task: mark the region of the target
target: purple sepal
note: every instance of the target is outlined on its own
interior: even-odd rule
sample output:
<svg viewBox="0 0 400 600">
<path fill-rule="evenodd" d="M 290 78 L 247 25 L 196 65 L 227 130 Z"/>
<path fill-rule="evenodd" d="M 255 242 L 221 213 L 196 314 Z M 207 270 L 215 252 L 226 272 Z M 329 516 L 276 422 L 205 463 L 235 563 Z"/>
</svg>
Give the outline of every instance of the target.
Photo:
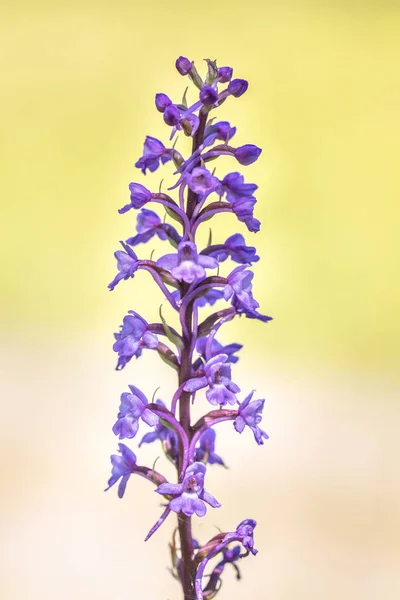
<svg viewBox="0 0 400 600">
<path fill-rule="evenodd" d="M 199 439 L 199 444 L 197 448 L 196 446 L 194 460 L 200 462 L 204 462 L 204 464 L 217 464 L 225 466 L 223 461 L 221 457 L 215 453 L 215 444 L 216 434 L 215 429 L 209 428 L 201 435 Z"/>
<path fill-rule="evenodd" d="M 126 251 L 117 251 L 113 254 L 117 260 L 117 267 L 119 272 L 113 280 L 108 286 L 109 290 L 113 290 L 120 281 L 124 279 L 126 280 L 133 277 L 139 265 L 139 262 L 137 257 L 133 250 L 123 242 L 121 240 L 121 244 Z"/>
<path fill-rule="evenodd" d="M 228 121 L 221 121 L 214 124 L 210 125 L 205 128 L 204 137 L 204 147 L 211 145 L 217 140 L 225 141 L 223 142 L 227 143 L 235 135 L 236 131 L 236 127 L 231 127 Z"/>
<path fill-rule="evenodd" d="M 217 301 L 223 298 L 223 292 L 220 290 L 211 288 L 206 294 L 205 294 L 196 299 L 195 304 L 198 307 L 203 307 L 207 305 L 213 306 Z"/>
<path fill-rule="evenodd" d="M 138 234 L 126 240 L 127 245 L 134 246 L 140 243 L 146 243 L 156 235 L 162 240 L 169 239 L 175 246 L 181 241 L 181 237 L 173 226 L 162 222 L 159 216 L 154 212 L 148 209 L 142 209 L 137 216 L 137 222 L 136 229 Z"/>
<path fill-rule="evenodd" d="M 239 344 L 234 343 L 224 346 L 221 344 L 214 338 L 211 345 L 211 357 L 212 357 L 218 354 L 227 354 L 227 362 L 234 364 L 240 359 L 236 356 L 234 356 L 243 346 Z M 198 339 L 196 345 L 196 349 L 200 355 L 205 356 L 205 353 L 207 341 L 207 337 L 202 337 Z"/>
<path fill-rule="evenodd" d="M 243 197 L 252 197 L 254 193 L 259 187 L 255 184 L 244 183 L 244 177 L 238 172 L 233 172 L 228 174 L 227 174 L 221 182 L 222 189 L 226 192 L 226 197 L 229 202 L 232 202 L 239 199 Z"/>
<path fill-rule="evenodd" d="M 250 264 L 258 261 L 259 257 L 256 253 L 256 247 L 246 246 L 244 238 L 241 234 L 235 234 L 226 239 L 224 244 L 213 246 L 211 246 L 204 251 L 208 256 L 212 256 L 220 262 L 224 261 L 229 257 L 234 261 L 240 264 Z"/>
<path fill-rule="evenodd" d="M 121 455 L 111 455 L 112 473 L 110 478 L 108 481 L 108 487 L 104 490 L 106 491 L 112 487 L 120 478 L 121 480 L 118 487 L 118 497 L 122 498 L 124 494 L 129 477 L 135 471 L 136 465 L 136 455 L 124 444 L 119 442 L 118 448 Z"/>
<path fill-rule="evenodd" d="M 136 183 L 129 183 L 130 195 L 130 203 L 124 206 L 117 211 L 121 214 L 124 214 L 132 208 L 137 209 L 141 208 L 149 201 L 150 201 L 152 196 L 150 191 L 146 188 L 140 184 Z"/>
<path fill-rule="evenodd" d="M 173 496 L 169 503 L 168 507 L 176 513 L 182 512 L 187 516 L 191 516 L 195 514 L 200 517 L 204 516 L 207 510 L 205 502 L 215 508 L 221 507 L 220 503 L 210 494 L 204 490 L 204 477 L 206 472 L 206 468 L 204 464 L 200 462 L 194 462 L 187 468 L 182 482 L 177 484 L 165 483 L 161 484 L 155 491 L 162 495 Z"/>
<path fill-rule="evenodd" d="M 247 551 L 245 555 L 249 554 L 250 552 L 254 555 L 257 555 L 258 550 L 254 548 L 254 530 L 257 524 L 255 520 L 251 519 L 244 519 L 238 526 L 235 532 L 229 533 L 224 537 L 223 542 L 228 544 L 231 539 L 236 541 L 239 539 L 243 546 Z"/>
<path fill-rule="evenodd" d="M 235 429 L 239 433 L 241 433 L 246 425 L 252 430 L 256 442 L 260 445 L 264 444 L 264 439 L 268 439 L 269 436 L 258 426 L 262 419 L 262 413 L 264 406 L 265 400 L 262 399 L 251 401 L 253 395 L 255 390 L 253 390 L 240 405 L 238 411 L 238 415 L 233 424 Z"/>
</svg>

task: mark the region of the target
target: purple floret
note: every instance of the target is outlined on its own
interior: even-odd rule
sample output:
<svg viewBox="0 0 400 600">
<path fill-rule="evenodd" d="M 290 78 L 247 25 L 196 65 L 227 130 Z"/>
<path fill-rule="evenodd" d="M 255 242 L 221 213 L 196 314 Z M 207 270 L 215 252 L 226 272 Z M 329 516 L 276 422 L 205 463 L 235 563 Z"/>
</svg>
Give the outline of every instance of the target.
<svg viewBox="0 0 400 600">
<path fill-rule="evenodd" d="M 205 278 L 206 275 L 205 268 L 216 268 L 218 264 L 215 258 L 198 255 L 196 246 L 193 242 L 183 241 L 178 246 L 178 252 L 174 254 L 167 254 L 157 260 L 157 265 L 165 269 L 170 270 L 172 275 L 179 281 L 184 281 L 188 283 Z"/>
<path fill-rule="evenodd" d="M 200 101 L 205 105 L 213 105 L 218 99 L 218 93 L 216 89 L 210 86 L 203 86 L 201 90 L 200 91 Z"/>
<path fill-rule="evenodd" d="M 118 487 L 118 497 L 122 498 L 125 492 L 127 482 L 131 474 L 135 471 L 136 465 L 136 456 L 125 444 L 121 443 L 118 446 L 121 456 L 117 455 L 111 455 L 112 473 L 110 478 L 108 481 L 108 486 L 105 491 L 109 490 L 120 478 L 121 480 Z"/>
<path fill-rule="evenodd" d="M 241 234 L 234 234 L 227 239 L 224 244 L 217 245 L 208 247 L 208 248 L 201 252 L 215 258 L 220 262 L 224 261 L 229 257 L 234 261 L 240 264 L 250 264 L 258 261 L 259 257 L 256 253 L 256 248 L 251 246 L 246 246 L 244 238 Z"/>
<path fill-rule="evenodd" d="M 114 334 L 116 341 L 113 346 L 113 350 L 118 353 L 118 359 L 117 370 L 123 369 L 127 363 L 131 360 L 133 356 L 138 358 L 141 354 L 143 348 L 148 348 L 153 349 L 157 347 L 158 343 L 158 339 L 156 335 L 148 331 L 148 323 L 137 313 L 130 310 L 123 320 L 123 324 L 120 328 L 120 332 Z"/>
<path fill-rule="evenodd" d="M 238 411 L 238 415 L 235 420 L 234 423 L 235 430 L 239 433 L 241 433 L 246 425 L 252 430 L 256 442 L 260 445 L 264 444 L 264 439 L 268 439 L 269 436 L 258 426 L 262 419 L 262 412 L 264 407 L 265 399 L 250 401 L 255 391 L 253 390 L 240 405 Z"/>
<path fill-rule="evenodd" d="M 204 196 L 206 196 L 215 191 L 219 188 L 220 184 L 219 180 L 210 173 L 207 168 L 201 167 L 195 167 L 191 173 L 185 173 L 184 177 L 184 181 L 188 184 L 189 188 L 195 193 Z"/>
<path fill-rule="evenodd" d="M 227 361 L 233 364 L 237 362 L 240 359 L 236 356 L 234 356 L 243 346 L 239 344 L 234 343 L 224 346 L 221 344 L 214 338 L 212 341 L 211 348 L 210 357 L 220 354 L 226 354 L 228 358 Z M 198 339 L 196 346 L 197 351 L 203 356 L 205 356 L 206 347 L 207 341 L 207 337 L 202 337 Z"/>
<path fill-rule="evenodd" d="M 142 208 L 145 204 L 151 200 L 152 196 L 151 192 L 146 188 L 140 184 L 136 183 L 129 183 L 130 195 L 130 203 L 121 208 L 118 212 L 121 214 L 125 213 L 132 208 L 137 209 Z"/>
<path fill-rule="evenodd" d="M 132 393 L 123 393 L 121 396 L 121 403 L 119 408 L 118 419 L 113 427 L 114 434 L 119 436 L 119 439 L 132 438 L 136 436 L 139 426 L 139 419 L 141 419 L 150 426 L 158 425 L 159 419 L 152 411 L 147 408 L 148 402 L 146 397 L 136 386 L 128 385 Z"/>
<path fill-rule="evenodd" d="M 225 364 L 228 360 L 227 354 L 218 354 L 207 361 L 202 370 L 204 375 L 187 380 L 183 389 L 192 393 L 206 387 L 210 388 L 206 392 L 207 400 L 213 405 L 218 406 L 222 406 L 228 403 L 232 405 L 237 403 L 237 399 L 235 394 L 239 392 L 240 388 L 231 380 L 231 368 L 229 364 Z"/>
<path fill-rule="evenodd" d="M 224 463 L 221 457 L 215 453 L 215 444 L 216 434 L 215 429 L 209 428 L 200 436 L 199 443 L 195 450 L 195 461 L 204 462 L 204 464 L 218 464 L 224 466 Z"/>
<path fill-rule="evenodd" d="M 200 462 L 193 462 L 186 470 L 182 483 L 175 484 L 167 483 L 161 484 L 155 491 L 162 495 L 169 496 L 173 496 L 168 505 L 171 510 L 177 513 L 182 512 L 187 516 L 191 516 L 195 514 L 200 517 L 204 516 L 207 510 L 205 502 L 215 508 L 219 508 L 221 505 L 213 496 L 204 490 L 204 477 L 206 472 L 206 468 L 204 464 Z"/>
<path fill-rule="evenodd" d="M 233 202 L 243 197 L 252 197 L 258 186 L 255 184 L 244 183 L 244 177 L 238 172 L 233 172 L 228 174 L 227 174 L 221 182 L 222 188 L 226 193 L 226 197 L 229 202 Z"/>
<path fill-rule="evenodd" d="M 228 86 L 228 92 L 235 97 L 239 97 L 245 93 L 247 91 L 248 87 L 248 83 L 246 80 L 242 79 L 235 79 L 231 81 L 230 82 Z"/>
<path fill-rule="evenodd" d="M 147 168 L 150 172 L 154 172 L 159 167 L 160 163 L 164 164 L 172 159 L 173 150 L 167 149 L 162 142 L 155 138 L 148 135 L 145 140 L 143 152 L 143 156 L 135 163 L 135 167 L 140 168 L 145 175 Z"/>
<path fill-rule="evenodd" d="M 224 298 L 227 300 L 232 297 L 237 302 L 246 309 L 252 311 L 259 307 L 259 303 L 253 298 L 252 291 L 252 281 L 254 274 L 252 271 L 246 270 L 246 265 L 237 267 L 228 275 L 227 280 L 228 282 L 224 289 Z"/>
<path fill-rule="evenodd" d="M 241 165 L 247 166 L 253 163 L 257 160 L 260 155 L 262 151 L 259 147 L 251 144 L 247 144 L 236 149 L 235 152 L 235 157 Z"/>
<path fill-rule="evenodd" d="M 146 243 L 155 236 L 157 236 L 162 240 L 169 239 L 175 246 L 181 241 L 181 237 L 173 226 L 162 222 L 159 216 L 155 212 L 148 209 L 142 209 L 137 216 L 137 222 L 136 229 L 138 233 L 125 242 L 131 246 L 134 246 L 140 243 Z"/>
<path fill-rule="evenodd" d="M 108 286 L 109 290 L 113 290 L 120 281 L 124 279 L 126 280 L 133 277 L 138 268 L 139 264 L 138 258 L 132 249 L 123 242 L 121 240 L 121 244 L 126 251 L 117 251 L 113 254 L 117 260 L 117 267 L 119 272 L 113 280 Z"/>
</svg>

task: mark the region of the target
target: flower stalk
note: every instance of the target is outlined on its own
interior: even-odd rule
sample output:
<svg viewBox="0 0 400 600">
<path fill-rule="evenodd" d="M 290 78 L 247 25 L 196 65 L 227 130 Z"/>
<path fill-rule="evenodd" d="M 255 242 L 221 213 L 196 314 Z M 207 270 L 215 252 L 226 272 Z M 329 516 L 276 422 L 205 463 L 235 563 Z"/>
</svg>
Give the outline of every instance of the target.
<svg viewBox="0 0 400 600">
<path fill-rule="evenodd" d="M 159 399 L 149 401 L 143 391 L 133 385 L 123 393 L 113 432 L 121 440 L 135 438 L 143 423 L 153 429 L 143 436 L 139 444 L 160 442 L 167 459 L 176 466 L 176 483 L 170 482 L 160 473 L 149 467 L 137 466 L 135 453 L 123 443 L 119 443 L 119 454 L 111 456 L 112 470 L 107 489 L 118 483 L 118 497 L 123 498 L 131 475 L 140 475 L 156 485 L 155 492 L 164 498 L 164 511 L 146 536 L 146 542 L 170 516 L 171 512 L 177 515 L 178 523 L 171 542 L 172 573 L 180 582 L 184 600 L 212 600 L 220 590 L 225 566 L 231 563 L 239 580 L 240 574 L 236 561 L 250 553 L 255 554 L 253 533 L 257 522 L 251 519 L 243 520 L 234 531 L 219 534 L 201 546 L 193 535 L 193 517 L 204 518 L 208 507 L 220 508 L 220 503 L 206 488 L 207 469 L 214 465 L 225 466 L 224 459 L 215 452 L 216 435 L 215 426 L 232 421 L 236 431 L 241 434 L 246 427 L 251 430 L 257 444 L 261 445 L 269 436 L 259 427 L 265 400 L 252 400 L 254 389 L 241 401 L 240 388 L 232 379 L 232 367 L 242 346 L 236 343 L 221 344 L 217 339 L 225 323 L 239 316 L 266 322 L 272 318 L 258 312 L 259 303 L 253 298 L 251 265 L 259 260 L 254 246 L 247 246 L 243 234 L 237 233 L 213 245 L 211 231 L 207 247 L 199 249 L 195 238 L 200 225 L 218 214 L 232 213 L 252 233 L 259 231 L 260 223 L 254 216 L 256 185 L 245 183 L 242 175 L 235 171 L 220 178 L 206 168 L 206 163 L 227 155 L 242 165 L 249 165 L 259 158 L 261 149 L 251 143 L 236 147 L 230 143 L 237 130 L 226 121 L 217 122 L 209 116 L 227 100 L 238 98 L 247 91 L 248 83 L 242 79 L 232 79 L 232 67 L 218 67 L 215 61 L 207 60 L 207 73 L 204 81 L 191 60 L 180 56 L 175 63 L 178 73 L 189 78 L 197 90 L 198 98 L 188 107 L 186 90 L 181 103 L 174 103 L 164 92 L 156 95 L 156 108 L 163 116 L 164 123 L 172 129 L 170 141 L 181 131 L 191 139 L 191 155 L 185 156 L 184 150 L 169 147 L 156 138 L 147 135 L 142 155 L 135 164 L 144 175 L 171 161 L 175 166 L 178 179 L 169 191 L 176 190 L 176 199 L 160 191 L 152 192 L 140 183 L 130 182 L 130 202 L 118 211 L 123 214 L 131 210 L 137 211 L 137 233 L 121 243 L 123 249 L 115 252 L 118 272 L 109 286 L 112 291 L 121 281 L 133 278 L 138 269 L 148 271 L 177 316 L 178 325 L 168 324 L 159 308 L 161 323 L 149 323 L 132 309 L 124 318 L 112 349 L 118 354 L 117 370 L 123 370 L 133 357 L 139 358 L 144 350 L 156 350 L 160 358 L 177 372 L 177 386 L 167 406 Z M 174 252 L 162 255 L 156 260 L 139 258 L 133 249 L 156 237 L 171 244 Z M 192 402 L 213 406 L 195 423 L 190 422 Z M 200 318 L 201 309 L 221 301 L 229 304 L 207 317 Z M 174 223 L 168 223 L 147 207 L 152 203 L 164 210 Z M 239 265 L 222 277 L 219 273 L 220 265 L 228 259 Z M 215 556 L 219 560 L 207 577 L 204 570 Z"/>
</svg>

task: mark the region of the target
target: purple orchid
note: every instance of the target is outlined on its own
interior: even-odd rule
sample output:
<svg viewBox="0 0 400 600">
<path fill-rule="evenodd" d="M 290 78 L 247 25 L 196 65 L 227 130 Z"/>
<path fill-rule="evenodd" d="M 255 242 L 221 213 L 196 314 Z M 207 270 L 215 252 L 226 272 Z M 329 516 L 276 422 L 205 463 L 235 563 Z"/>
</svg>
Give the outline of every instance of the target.
<svg viewBox="0 0 400 600">
<path fill-rule="evenodd" d="M 239 221 L 245 223 L 247 227 L 250 232 L 258 232 L 260 229 L 260 221 L 256 219 L 253 215 L 253 211 L 256 200 L 254 197 L 244 197 L 239 199 L 232 202 L 232 210 L 237 217 Z"/>
<path fill-rule="evenodd" d="M 231 297 L 247 309 L 252 311 L 258 307 L 259 303 L 253 298 L 252 291 L 252 281 L 254 274 L 252 271 L 246 270 L 246 265 L 242 265 L 234 269 L 227 277 L 227 284 L 224 289 L 224 297 L 227 301 Z"/>
<path fill-rule="evenodd" d="M 173 155 L 173 150 L 166 148 L 162 142 L 155 138 L 148 135 L 145 140 L 143 152 L 143 156 L 135 163 L 135 167 L 141 169 L 143 174 L 146 174 L 147 168 L 150 172 L 154 172 L 160 166 L 160 162 L 164 164 L 171 160 Z"/>
<path fill-rule="evenodd" d="M 119 272 L 113 280 L 107 287 L 112 291 L 118 283 L 122 280 L 126 280 L 133 277 L 138 268 L 139 264 L 138 258 L 132 249 L 128 247 L 125 243 L 121 241 L 121 244 L 126 251 L 117 251 L 113 254 L 117 260 L 117 267 Z"/>
<path fill-rule="evenodd" d="M 236 356 L 234 356 L 243 346 L 240 344 L 234 343 L 224 346 L 221 344 L 214 338 L 211 343 L 211 347 L 210 358 L 219 354 L 227 354 L 227 362 L 234 364 L 240 359 Z M 198 351 L 200 355 L 205 356 L 207 341 L 208 337 L 203 337 L 198 339 L 196 346 L 196 350 Z"/>
<path fill-rule="evenodd" d="M 259 257 L 256 253 L 256 248 L 251 246 L 246 246 L 244 238 L 241 234 L 235 234 L 226 239 L 225 244 L 210 246 L 201 252 L 201 254 L 205 254 L 213 257 L 220 262 L 224 261 L 229 257 L 234 261 L 240 264 L 250 264 L 258 261 Z"/>
<path fill-rule="evenodd" d="M 262 416 L 261 414 L 263 410 L 265 401 L 264 399 L 251 401 L 253 395 L 255 390 L 253 390 L 239 406 L 238 415 L 234 422 L 235 429 L 238 433 L 242 433 L 246 425 L 252 430 L 255 440 L 259 446 L 264 443 L 264 439 L 268 439 L 269 436 L 257 425 L 262 421 Z"/>
<path fill-rule="evenodd" d="M 225 364 L 228 360 L 227 354 L 219 354 L 207 361 L 203 368 L 204 375 L 190 379 L 184 384 L 183 389 L 188 392 L 193 393 L 205 387 L 209 388 L 206 392 L 207 400 L 213 405 L 218 406 L 223 406 L 228 403 L 232 405 L 237 404 L 237 399 L 235 394 L 239 392 L 240 388 L 231 380 L 231 368 L 229 364 Z"/>
<path fill-rule="evenodd" d="M 137 216 L 137 222 L 136 229 L 138 234 L 126 240 L 127 245 L 134 246 L 140 243 L 145 243 L 157 235 L 162 240 L 169 239 L 174 246 L 177 246 L 181 240 L 181 237 L 172 225 L 162 222 L 159 216 L 154 212 L 148 209 L 142 209 Z"/>
<path fill-rule="evenodd" d="M 114 434 L 119 436 L 119 439 L 132 438 L 136 436 L 139 426 L 139 419 L 141 419 L 147 424 L 152 427 L 157 425 L 159 421 L 159 417 L 147 408 L 148 402 L 146 397 L 136 386 L 128 385 L 132 393 L 123 393 L 121 396 L 121 402 L 118 414 L 118 418 L 113 427 Z"/>
<path fill-rule="evenodd" d="M 235 135 L 236 131 L 236 127 L 231 127 L 228 121 L 221 121 L 214 124 L 210 125 L 205 128 L 204 137 L 205 137 L 203 146 L 207 146 L 212 145 L 216 140 L 220 140 L 226 143 Z"/>
<path fill-rule="evenodd" d="M 146 188 L 140 184 L 136 183 L 129 183 L 130 195 L 130 203 L 121 208 L 118 212 L 121 214 L 124 214 L 132 208 L 137 209 L 142 208 L 145 204 L 151 200 L 152 196 L 151 192 Z"/>
<path fill-rule="evenodd" d="M 185 181 L 193 192 L 202 196 L 206 196 L 215 191 L 219 188 L 220 184 L 218 179 L 212 175 L 206 168 L 202 167 L 198 167 L 193 169 L 192 173 L 186 173 L 184 177 Z"/>
<path fill-rule="evenodd" d="M 259 260 L 256 248 L 247 244 L 242 234 L 236 231 L 226 232 L 233 215 L 253 233 L 260 231 L 260 221 L 254 217 L 257 184 L 246 182 L 241 172 L 218 172 L 217 178 L 209 164 L 222 157 L 235 158 L 242 167 L 253 164 L 261 155 L 261 149 L 253 144 L 231 146 L 236 129 L 230 122 L 214 118 L 215 111 L 243 95 L 249 89 L 246 79 L 234 78 L 231 66 L 218 67 L 216 60 L 205 59 L 205 74 L 199 73 L 194 63 L 183 55 L 176 60 L 176 70 L 195 87 L 194 104 L 187 101 L 191 94 L 183 93 L 181 104 L 163 92 L 155 95 L 155 107 L 170 130 L 170 141 L 179 132 L 191 137 L 189 154 L 183 155 L 174 146 L 168 148 L 156 137 L 146 136 L 142 155 L 134 165 L 145 175 L 172 164 L 176 181 L 164 192 L 161 183 L 157 194 L 138 182 L 129 183 L 130 202 L 118 210 L 120 215 L 136 209 L 136 233 L 127 239 L 115 254 L 118 272 L 109 286 L 110 291 L 122 280 L 133 278 L 138 269 L 150 275 L 167 301 L 175 319 L 171 324 L 164 310 L 159 309 L 160 322 L 148 321 L 132 309 L 125 315 L 112 347 L 118 356 L 117 371 L 137 365 L 132 359 L 140 356 L 145 348 L 156 350 L 152 355 L 162 359 L 178 376 L 168 405 L 159 400 L 149 402 L 142 390 L 132 385 L 121 396 L 117 419 L 112 429 L 118 439 L 135 438 L 142 421 L 152 428 L 141 437 L 139 447 L 159 441 L 164 455 L 176 471 L 176 483 L 171 483 L 152 466 L 138 466 L 135 455 L 124 443 L 119 444 L 119 453 L 111 456 L 112 470 L 107 489 L 118 484 L 118 497 L 123 497 L 129 477 L 133 474 L 141 476 L 154 485 L 165 501 L 162 514 L 146 536 L 147 542 L 172 512 L 178 513 L 178 524 L 171 544 L 172 572 L 182 586 L 184 600 L 211 600 L 219 592 L 226 564 L 231 564 L 239 579 L 238 559 L 258 552 L 254 547 L 254 519 L 244 519 L 233 532 L 221 532 L 200 544 L 192 535 L 191 519 L 193 515 L 204 517 L 208 506 L 220 507 L 219 502 L 203 488 L 207 465 L 225 465 L 221 456 L 216 453 L 216 426 L 223 428 L 229 420 L 240 434 L 246 426 L 251 429 L 257 444 L 261 446 L 268 437 L 260 427 L 265 400 L 253 400 L 253 391 L 240 403 L 237 396 L 241 389 L 232 379 L 231 366 L 238 361 L 239 343 L 222 344 L 216 339 L 227 322 L 242 316 L 265 323 L 272 318 L 258 312 L 259 303 L 253 298 L 251 265 Z M 151 256 L 139 260 L 133 248 L 157 238 L 170 243 L 175 250 L 170 254 Z M 216 239 L 216 231 L 203 231 L 217 214 L 224 237 Z M 219 273 L 220 264 L 229 259 L 238 264 L 228 275 Z M 164 219 L 151 209 L 150 203 L 161 205 L 165 211 Z M 200 415 L 194 418 L 192 406 L 195 399 Z M 144 301 L 151 303 L 154 295 L 145 293 Z M 157 374 L 152 372 L 152 380 L 157 381 Z M 162 374 L 163 385 L 169 381 Z"/>
<path fill-rule="evenodd" d="M 112 473 L 110 478 L 108 481 L 108 486 L 105 491 L 109 490 L 120 478 L 121 480 L 118 487 L 118 497 L 122 498 L 125 492 L 126 486 L 130 476 L 135 472 L 136 464 L 136 456 L 124 443 L 119 443 L 118 446 L 121 456 L 117 455 L 111 455 Z"/>
<path fill-rule="evenodd" d="M 249 184 L 244 183 L 244 177 L 238 172 L 233 172 L 226 175 L 221 182 L 222 188 L 226 193 L 226 197 L 229 202 L 234 202 L 234 201 L 244 197 L 252 197 L 254 193 L 259 187 L 255 184 Z"/>
<path fill-rule="evenodd" d="M 218 464 L 224 466 L 224 463 L 221 457 L 215 453 L 215 443 L 216 435 L 215 430 L 210 428 L 205 431 L 200 437 L 198 446 L 196 448 L 194 457 L 195 461 L 200 462 L 204 462 L 204 464 Z"/>
<path fill-rule="evenodd" d="M 189 284 L 196 280 L 203 279 L 206 275 L 205 268 L 215 268 L 219 265 L 214 258 L 200 255 L 198 255 L 196 246 L 193 242 L 183 241 L 178 245 L 178 252 L 175 254 L 167 254 L 157 260 L 157 265 L 165 269 L 170 270 L 173 277 L 179 281 L 183 281 Z"/>
<path fill-rule="evenodd" d="M 200 517 L 205 516 L 207 509 L 205 502 L 214 508 L 219 508 L 221 505 L 213 496 L 204 490 L 204 477 L 206 472 L 206 468 L 204 464 L 200 462 L 193 462 L 186 470 L 182 483 L 177 484 L 165 483 L 161 484 L 155 491 L 162 495 L 169 496 L 173 496 L 168 505 L 171 510 L 177 513 L 182 512 L 187 516 L 191 516 L 195 514 Z"/>
<path fill-rule="evenodd" d="M 159 342 L 157 336 L 148 330 L 148 323 L 137 313 L 133 311 L 128 311 L 128 315 L 123 318 L 123 324 L 120 328 L 120 332 L 113 335 L 116 340 L 113 346 L 113 350 L 118 353 L 118 359 L 117 370 L 123 369 L 133 356 L 140 357 L 143 348 L 156 349 Z"/>
<path fill-rule="evenodd" d="M 243 546 L 246 550 L 246 554 L 251 552 L 254 556 L 259 551 L 254 548 L 254 530 L 257 524 L 255 520 L 251 519 L 245 519 L 237 526 L 236 532 L 228 533 L 224 538 L 223 542 L 228 543 L 232 540 L 240 540 Z"/>
</svg>

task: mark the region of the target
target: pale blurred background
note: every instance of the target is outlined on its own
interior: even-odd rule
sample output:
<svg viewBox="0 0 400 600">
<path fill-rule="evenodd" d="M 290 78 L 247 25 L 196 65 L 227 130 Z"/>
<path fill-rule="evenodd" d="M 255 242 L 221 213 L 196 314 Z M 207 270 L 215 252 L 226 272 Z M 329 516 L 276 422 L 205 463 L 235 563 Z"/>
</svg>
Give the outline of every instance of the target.
<svg viewBox="0 0 400 600">
<path fill-rule="evenodd" d="M 242 562 L 243 581 L 237 583 L 228 569 L 219 598 L 267 600 L 394 600 L 400 598 L 399 349 L 399 110 L 400 8 L 397 2 L 322 1 L 138 2 L 134 0 L 53 2 L 25 0 L 2 6 L 0 19 L 2 216 L 1 221 L 1 485 L 0 597 L 4 600 L 180 600 L 180 590 L 168 572 L 167 544 L 175 523 L 172 517 L 146 545 L 142 540 L 160 513 L 159 500 L 145 480 L 132 479 L 122 502 L 113 491 L 102 493 L 110 471 L 109 456 L 118 444 L 111 431 L 121 394 L 133 382 L 150 395 L 158 384 L 166 401 L 174 390 L 174 378 L 151 352 L 116 374 L 111 338 L 128 308 L 155 320 L 160 299 L 145 273 L 109 293 L 105 287 L 116 271 L 113 253 L 121 239 L 133 234 L 134 214 L 118 216 L 117 209 L 128 201 L 127 186 L 132 179 L 158 188 L 160 171 L 146 180 L 133 168 L 147 133 L 167 141 L 168 132 L 153 105 L 154 93 L 164 91 L 178 101 L 186 83 L 173 68 L 180 53 L 200 62 L 208 56 L 234 68 L 236 76 L 250 79 L 249 92 L 239 100 L 227 101 L 217 115 L 238 125 L 237 144 L 254 143 L 265 149 L 258 162 L 246 170 L 246 180 L 259 183 L 256 216 L 262 220 L 262 231 L 255 237 L 232 220 L 216 219 L 215 240 L 239 229 L 263 257 L 256 267 L 255 296 L 274 321 L 266 326 L 249 320 L 229 325 L 222 342 L 245 341 L 234 377 L 244 391 L 254 388 L 267 398 L 264 425 L 271 439 L 260 449 L 247 431 L 239 440 L 230 426 L 219 428 L 218 448 L 231 470 L 210 469 L 207 487 L 224 505 L 194 525 L 202 542 L 220 529 L 231 530 L 245 517 L 257 518 L 256 543 L 260 553 Z M 152 462 L 159 452 L 156 447 L 140 451 L 140 463 Z"/>
</svg>

